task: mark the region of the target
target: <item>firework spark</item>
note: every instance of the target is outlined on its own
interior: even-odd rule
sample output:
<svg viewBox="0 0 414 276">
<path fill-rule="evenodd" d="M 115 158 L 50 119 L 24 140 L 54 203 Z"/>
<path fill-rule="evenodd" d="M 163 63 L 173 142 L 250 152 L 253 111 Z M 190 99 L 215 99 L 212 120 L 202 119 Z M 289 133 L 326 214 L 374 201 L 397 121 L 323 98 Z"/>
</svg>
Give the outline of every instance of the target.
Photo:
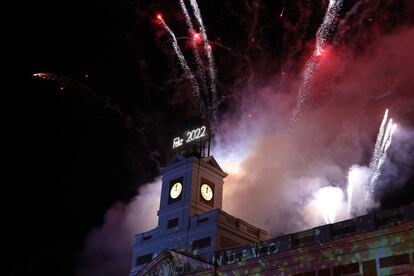
<svg viewBox="0 0 414 276">
<path fill-rule="evenodd" d="M 317 33 L 317 37 L 316 41 L 315 52 L 314 54 L 319 57 L 324 51 L 324 47 L 329 36 L 332 31 L 342 5 L 342 0 L 329 0 L 329 4 L 322 23 Z"/>
<path fill-rule="evenodd" d="M 340 208 L 340 204 L 343 200 L 343 193 L 341 189 L 337 187 L 332 186 L 328 186 L 319 189 L 315 196 L 315 201 L 316 205 L 319 209 L 323 216 L 327 224 L 334 223 L 336 220 L 337 213 Z"/>
<path fill-rule="evenodd" d="M 293 124 L 299 120 L 302 110 L 306 100 L 309 88 L 311 84 L 314 72 L 317 68 L 320 62 L 319 58 L 324 52 L 326 47 L 326 43 L 333 30 L 337 18 L 342 4 L 342 0 L 330 0 L 329 4 L 322 23 L 316 34 L 316 43 L 314 51 L 312 55 L 307 62 L 305 68 L 303 76 L 303 81 L 301 86 L 299 89 L 296 104 L 289 122 L 288 133 L 291 134 Z"/>
<path fill-rule="evenodd" d="M 370 163 L 371 176 L 369 186 L 369 193 L 372 194 L 373 192 L 375 183 L 381 173 L 382 167 L 387 157 L 387 153 L 392 141 L 392 137 L 396 129 L 396 125 L 391 118 L 388 121 L 388 108 L 384 114 L 379 131 L 377 136 L 376 143 L 374 147 L 374 151 Z M 387 126 L 384 132 L 385 125 Z"/>
<path fill-rule="evenodd" d="M 392 141 L 392 138 L 397 126 L 392 119 L 388 119 L 388 108 L 384 114 L 377 136 L 376 141 L 370 162 L 369 167 L 365 173 L 361 172 L 360 170 L 356 170 L 351 167 L 348 176 L 347 198 L 348 202 L 348 213 L 351 215 L 352 210 L 361 212 L 361 210 L 356 210 L 354 205 L 358 202 L 353 203 L 353 192 L 361 200 L 368 202 L 373 201 L 374 197 L 373 197 L 376 179 L 377 180 L 381 173 L 383 165 L 385 162 L 387 157 L 387 153 Z M 359 188 L 358 192 L 363 194 L 362 196 L 357 194 L 359 193 L 354 190 Z"/>
<path fill-rule="evenodd" d="M 204 71 L 204 67 L 200 56 L 198 51 L 197 44 L 200 44 L 202 40 L 201 34 L 196 32 L 192 23 L 191 18 L 185 5 L 184 0 L 180 0 L 180 5 L 183 13 L 185 17 L 185 20 L 189 30 L 189 32 L 193 39 L 192 40 L 192 44 L 193 55 L 195 59 L 197 67 L 197 71 L 199 75 L 201 86 L 204 91 L 206 90 L 206 80 Z"/>
<path fill-rule="evenodd" d="M 375 184 L 376 180 L 377 180 L 381 173 L 383 164 L 384 164 L 387 157 L 387 153 L 392 141 L 392 137 L 394 132 L 396 128 L 396 124 L 394 124 L 391 119 L 388 124 L 387 129 L 383 138 L 382 144 L 380 150 L 378 159 L 377 159 L 372 167 L 370 167 L 372 175 L 371 174 L 370 185 L 370 191 L 372 194 Z"/>
<path fill-rule="evenodd" d="M 57 75 L 50 73 L 34 73 L 32 76 L 36 78 L 42 79 L 45 80 L 53 81 L 58 79 L 59 77 Z"/>
<path fill-rule="evenodd" d="M 352 211 L 360 212 L 367 207 L 361 208 L 361 203 L 357 200 L 366 202 L 364 206 L 369 206 L 370 202 L 374 202 L 374 194 L 375 182 L 379 177 L 387 157 L 387 153 L 392 141 L 392 138 L 397 126 L 393 121 L 394 120 L 388 118 L 389 109 L 386 109 L 377 135 L 376 141 L 370 162 L 369 167 L 365 167 L 364 171 L 357 166 L 352 166 L 349 171 L 348 176 L 347 196 L 348 212 L 350 216 Z M 358 198 L 352 202 L 355 196 Z"/>
<path fill-rule="evenodd" d="M 387 121 L 388 115 L 388 110 L 387 108 L 383 117 L 377 137 L 376 142 L 374 148 L 374 152 L 372 158 L 370 162 L 370 167 L 373 168 L 379 159 L 380 157 L 380 153 L 381 145 L 384 134 L 384 129 Z"/>
<path fill-rule="evenodd" d="M 172 40 L 172 45 L 175 52 L 178 58 L 180 64 L 184 72 L 184 76 L 190 80 L 192 85 L 193 91 L 193 95 L 201 110 L 204 110 L 203 102 L 200 99 L 200 95 L 199 86 L 196 79 L 189 66 L 179 46 L 175 35 L 173 32 L 165 22 L 160 14 L 158 14 L 157 17 L 164 28 L 170 35 Z"/>
<path fill-rule="evenodd" d="M 391 130 L 388 137 L 389 137 L 387 141 L 382 149 L 382 155 L 380 161 L 379 159 L 378 167 L 377 167 L 380 172 L 381 170 L 381 169 L 387 157 L 387 153 L 392 141 L 392 137 L 397 126 L 396 124 L 392 124 L 391 129 Z"/>
<path fill-rule="evenodd" d="M 211 46 L 208 42 L 206 31 L 197 2 L 194 0 L 190 0 L 190 4 L 197 22 L 200 32 L 197 32 L 193 24 L 189 13 L 185 4 L 184 0 L 179 1 L 192 41 L 192 48 L 197 67 L 196 75 L 193 73 L 188 64 L 177 42 L 177 39 L 174 34 L 165 22 L 160 14 L 156 16 L 164 28 L 171 36 L 174 50 L 185 73 L 185 76 L 190 79 L 193 87 L 193 95 L 200 108 L 200 111 L 202 118 L 210 123 L 210 127 L 214 133 L 217 120 L 217 102 L 216 79 L 216 71 Z M 207 69 L 209 74 L 205 74 L 205 67 L 201 57 L 198 51 L 198 44 L 202 44 L 204 52 L 208 62 Z M 201 86 L 201 91 L 200 89 L 199 82 Z"/>
<path fill-rule="evenodd" d="M 190 0 L 190 3 L 201 33 L 204 49 L 205 55 L 207 56 L 208 64 L 208 69 L 210 81 L 211 98 L 211 102 L 209 106 L 210 111 L 212 124 L 214 126 L 217 120 L 217 102 L 216 79 L 216 70 L 214 60 L 211 49 L 211 46 L 209 47 L 208 39 L 206 31 L 197 2 L 196 0 Z"/>
</svg>

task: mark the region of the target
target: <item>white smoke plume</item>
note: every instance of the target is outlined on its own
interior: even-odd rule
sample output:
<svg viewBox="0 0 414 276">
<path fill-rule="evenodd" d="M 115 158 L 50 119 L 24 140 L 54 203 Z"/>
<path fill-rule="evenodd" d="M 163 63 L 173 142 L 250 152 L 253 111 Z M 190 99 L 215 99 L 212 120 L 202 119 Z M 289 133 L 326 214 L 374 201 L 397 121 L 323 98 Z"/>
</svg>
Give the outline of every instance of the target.
<svg viewBox="0 0 414 276">
<path fill-rule="evenodd" d="M 374 202 L 370 192 L 369 187 L 371 172 L 370 167 L 362 166 L 355 164 L 350 167 L 347 178 L 347 198 L 348 212 L 351 216 L 351 214 L 360 215 L 364 213 L 371 208 L 375 206 L 375 202 Z"/>
<path fill-rule="evenodd" d="M 218 161 L 225 160 L 224 169 L 229 168 L 231 174 L 225 181 L 223 205 L 226 211 L 269 231 L 271 236 L 300 230 L 362 214 L 378 206 L 378 198 L 365 195 L 369 186 L 370 174 L 369 163 L 380 121 L 378 121 L 386 107 L 390 107 L 398 123 L 402 117 L 407 121 L 414 105 L 410 92 L 414 84 L 409 75 L 414 66 L 403 60 L 414 58 L 408 46 L 401 47 L 404 42 L 414 46 L 414 29 L 402 29 L 399 33 L 383 37 L 377 41 L 371 52 L 364 55 L 354 55 L 348 52 L 330 52 L 329 57 L 320 66 L 310 93 L 312 100 L 312 106 L 295 128 L 295 139 L 290 139 L 283 134 L 283 130 L 286 126 L 290 109 L 286 103 L 291 103 L 295 100 L 281 92 L 293 88 L 296 79 L 292 79 L 289 87 L 279 86 L 279 82 L 274 79 L 268 85 L 252 80 L 237 92 L 243 95 L 254 95 L 251 99 L 247 96 L 241 99 L 243 109 L 242 118 L 228 118 L 228 122 L 222 124 L 223 129 L 230 125 L 232 130 L 225 130 L 220 139 L 229 143 L 220 145 L 215 154 Z M 396 149 L 400 128 L 406 128 L 400 125 L 395 132 L 393 142 L 379 178 L 375 193 L 386 187 L 382 180 L 389 175 L 389 170 L 404 154 Z M 401 67 L 399 74 L 401 80 L 394 91 L 383 98 L 382 94 L 389 89 L 378 84 L 387 77 L 387 69 L 395 62 L 399 62 Z M 326 192 L 338 198 L 337 202 L 335 214 L 324 211 Z M 403 171 L 405 176 L 394 173 L 396 183 L 412 172 Z M 352 188 L 352 209 L 348 204 L 348 187 Z M 233 152 L 234 162 L 228 159 L 228 152 Z M 237 160 L 236 151 L 240 151 L 241 160 Z M 250 142 L 246 149 L 245 141 Z M 240 138 L 240 133 L 246 134 Z M 399 166 L 397 171 L 402 172 Z"/>
<path fill-rule="evenodd" d="M 139 189 L 139 193 L 128 205 L 120 202 L 114 204 L 106 213 L 102 227 L 99 227 L 92 230 L 87 239 L 81 258 L 84 261 L 79 265 L 77 275 L 103 275 L 107 276 L 114 275 L 128 275 L 130 269 L 132 256 L 132 248 L 135 234 L 143 232 L 156 227 L 157 218 L 156 214 L 159 207 L 161 188 L 161 181 L 158 177 L 154 182 L 146 184 Z"/>
</svg>

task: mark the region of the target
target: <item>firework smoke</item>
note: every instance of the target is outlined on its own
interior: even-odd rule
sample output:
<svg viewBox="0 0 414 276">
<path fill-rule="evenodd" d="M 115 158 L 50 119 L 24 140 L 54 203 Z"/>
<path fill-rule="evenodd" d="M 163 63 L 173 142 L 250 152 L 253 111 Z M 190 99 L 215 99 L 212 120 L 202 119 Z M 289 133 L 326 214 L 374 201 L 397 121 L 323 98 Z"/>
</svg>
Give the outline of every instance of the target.
<svg viewBox="0 0 414 276">
<path fill-rule="evenodd" d="M 320 211 L 323 215 L 324 219 L 327 224 L 334 223 L 336 220 L 337 214 L 341 207 L 344 198 L 342 190 L 340 188 L 331 186 L 327 186 L 319 189 L 315 196 L 315 202 Z"/>
<path fill-rule="evenodd" d="M 329 4 L 322 23 L 316 35 L 316 43 L 314 51 L 312 55 L 306 64 L 303 76 L 303 81 L 301 86 L 299 89 L 296 103 L 290 120 L 288 129 L 288 133 L 291 134 L 292 129 L 293 125 L 300 117 L 304 104 L 306 100 L 310 85 L 312 81 L 312 77 L 320 62 L 318 58 L 324 53 L 326 45 L 327 40 L 332 32 L 342 4 L 342 0 L 330 0 Z"/>
<path fill-rule="evenodd" d="M 354 174 L 351 173 L 351 169 L 348 173 L 348 177 L 347 194 L 347 204 L 348 212 L 350 215 L 352 208 L 352 196 L 354 188 L 355 177 Z"/>
<path fill-rule="evenodd" d="M 127 271 L 130 266 L 131 256 L 131 247 L 133 243 L 134 235 L 152 228 L 156 226 L 157 220 L 156 213 L 158 209 L 159 205 L 161 189 L 161 179 L 158 178 L 152 182 L 144 185 L 139 189 L 139 194 L 127 204 L 116 202 L 106 213 L 104 219 L 104 223 L 102 227 L 93 229 L 89 235 L 81 258 L 92 262 L 84 262 L 78 268 L 77 275 L 83 276 L 92 275 L 122 275 L 121 271 Z M 138 221 L 137 218 L 143 218 Z"/>
<path fill-rule="evenodd" d="M 368 210 L 376 205 L 376 204 L 372 196 L 369 194 L 368 187 L 370 176 L 370 170 L 368 167 L 355 164 L 349 168 L 347 180 L 347 213 L 346 215 L 350 217 L 354 215 L 360 215 L 365 214 Z"/>
<path fill-rule="evenodd" d="M 391 144 L 393 134 L 396 128 L 396 124 L 393 123 L 392 119 L 389 120 L 385 131 L 384 133 L 384 128 L 387 122 L 388 116 L 388 109 L 386 109 L 379 130 L 374 148 L 374 150 L 370 164 L 369 170 L 361 170 L 359 166 L 354 165 L 350 168 L 348 173 L 347 194 L 347 202 L 348 216 L 351 216 L 354 209 L 359 214 L 364 213 L 371 206 L 375 206 L 374 197 L 374 185 L 381 173 L 383 165 L 387 157 L 387 152 Z M 326 223 L 331 223 L 335 222 L 335 218 L 338 208 L 334 208 L 334 203 L 342 202 L 343 198 L 339 196 L 339 191 L 325 190 L 322 192 L 323 187 L 318 192 L 315 200 L 318 202 L 321 211 L 325 219 Z M 358 207 L 353 206 L 353 195 L 358 193 L 358 201 L 354 201 Z M 328 201 L 335 198 L 333 202 Z M 326 205 L 332 206 L 329 209 Z"/>
</svg>

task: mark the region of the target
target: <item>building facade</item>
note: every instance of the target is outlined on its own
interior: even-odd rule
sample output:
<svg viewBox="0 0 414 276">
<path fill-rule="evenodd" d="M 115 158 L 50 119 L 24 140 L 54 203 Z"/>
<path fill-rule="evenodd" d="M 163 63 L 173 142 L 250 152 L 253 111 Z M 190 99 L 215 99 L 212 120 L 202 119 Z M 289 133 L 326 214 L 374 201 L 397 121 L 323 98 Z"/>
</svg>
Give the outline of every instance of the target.
<svg viewBox="0 0 414 276">
<path fill-rule="evenodd" d="M 266 240 L 266 232 L 221 210 L 222 202 L 223 180 L 226 176 L 213 157 L 201 158 L 176 155 L 162 171 L 163 177 L 160 207 L 158 214 L 158 226 L 153 230 L 136 235 L 130 276 L 135 275 L 290 275 L 316 276 L 335 275 L 414 275 L 414 203 L 394 210 L 374 213 L 352 219 Z"/>
<path fill-rule="evenodd" d="M 390 211 L 378 212 L 336 223 L 317 227 L 304 231 L 278 237 L 259 243 L 217 252 L 214 262 L 215 268 L 214 272 L 219 275 L 301 275 L 305 276 L 344 275 L 414 275 L 414 205 L 412 204 Z"/>
<path fill-rule="evenodd" d="M 185 157 L 177 154 L 161 171 L 162 175 L 162 185 L 160 205 L 158 213 L 158 226 L 153 230 L 135 235 L 131 276 L 134 275 L 166 249 L 173 249 L 183 252 L 187 252 L 204 260 L 212 260 L 218 250 L 259 242 L 266 240 L 267 235 L 265 231 L 232 216 L 221 210 L 224 179 L 227 175 L 220 167 L 212 156 L 203 158 L 193 156 Z"/>
</svg>

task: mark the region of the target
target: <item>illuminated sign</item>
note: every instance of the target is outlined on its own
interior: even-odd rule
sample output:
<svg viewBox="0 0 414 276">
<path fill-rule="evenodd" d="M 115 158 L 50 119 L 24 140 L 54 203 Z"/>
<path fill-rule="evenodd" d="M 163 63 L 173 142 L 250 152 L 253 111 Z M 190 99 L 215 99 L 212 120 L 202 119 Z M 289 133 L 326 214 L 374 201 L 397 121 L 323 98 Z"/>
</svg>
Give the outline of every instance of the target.
<svg viewBox="0 0 414 276">
<path fill-rule="evenodd" d="M 179 138 L 181 137 L 176 137 L 175 139 L 174 137 L 173 144 L 173 148 L 176 148 L 182 146 L 183 142 L 183 139 Z"/>
<path fill-rule="evenodd" d="M 280 248 L 279 242 L 268 242 L 270 243 L 254 244 L 247 246 L 233 249 L 225 250 L 218 252 L 215 257 L 215 264 L 219 266 L 232 264 L 241 262 L 250 259 L 269 255 L 274 254 L 279 252 L 279 246 Z"/>
<path fill-rule="evenodd" d="M 183 146 L 185 144 L 193 142 L 201 139 L 207 135 L 206 127 L 204 126 L 202 126 L 202 127 L 191 130 L 185 131 L 184 134 L 184 138 L 179 137 L 175 137 L 173 140 L 173 149 Z"/>
</svg>

